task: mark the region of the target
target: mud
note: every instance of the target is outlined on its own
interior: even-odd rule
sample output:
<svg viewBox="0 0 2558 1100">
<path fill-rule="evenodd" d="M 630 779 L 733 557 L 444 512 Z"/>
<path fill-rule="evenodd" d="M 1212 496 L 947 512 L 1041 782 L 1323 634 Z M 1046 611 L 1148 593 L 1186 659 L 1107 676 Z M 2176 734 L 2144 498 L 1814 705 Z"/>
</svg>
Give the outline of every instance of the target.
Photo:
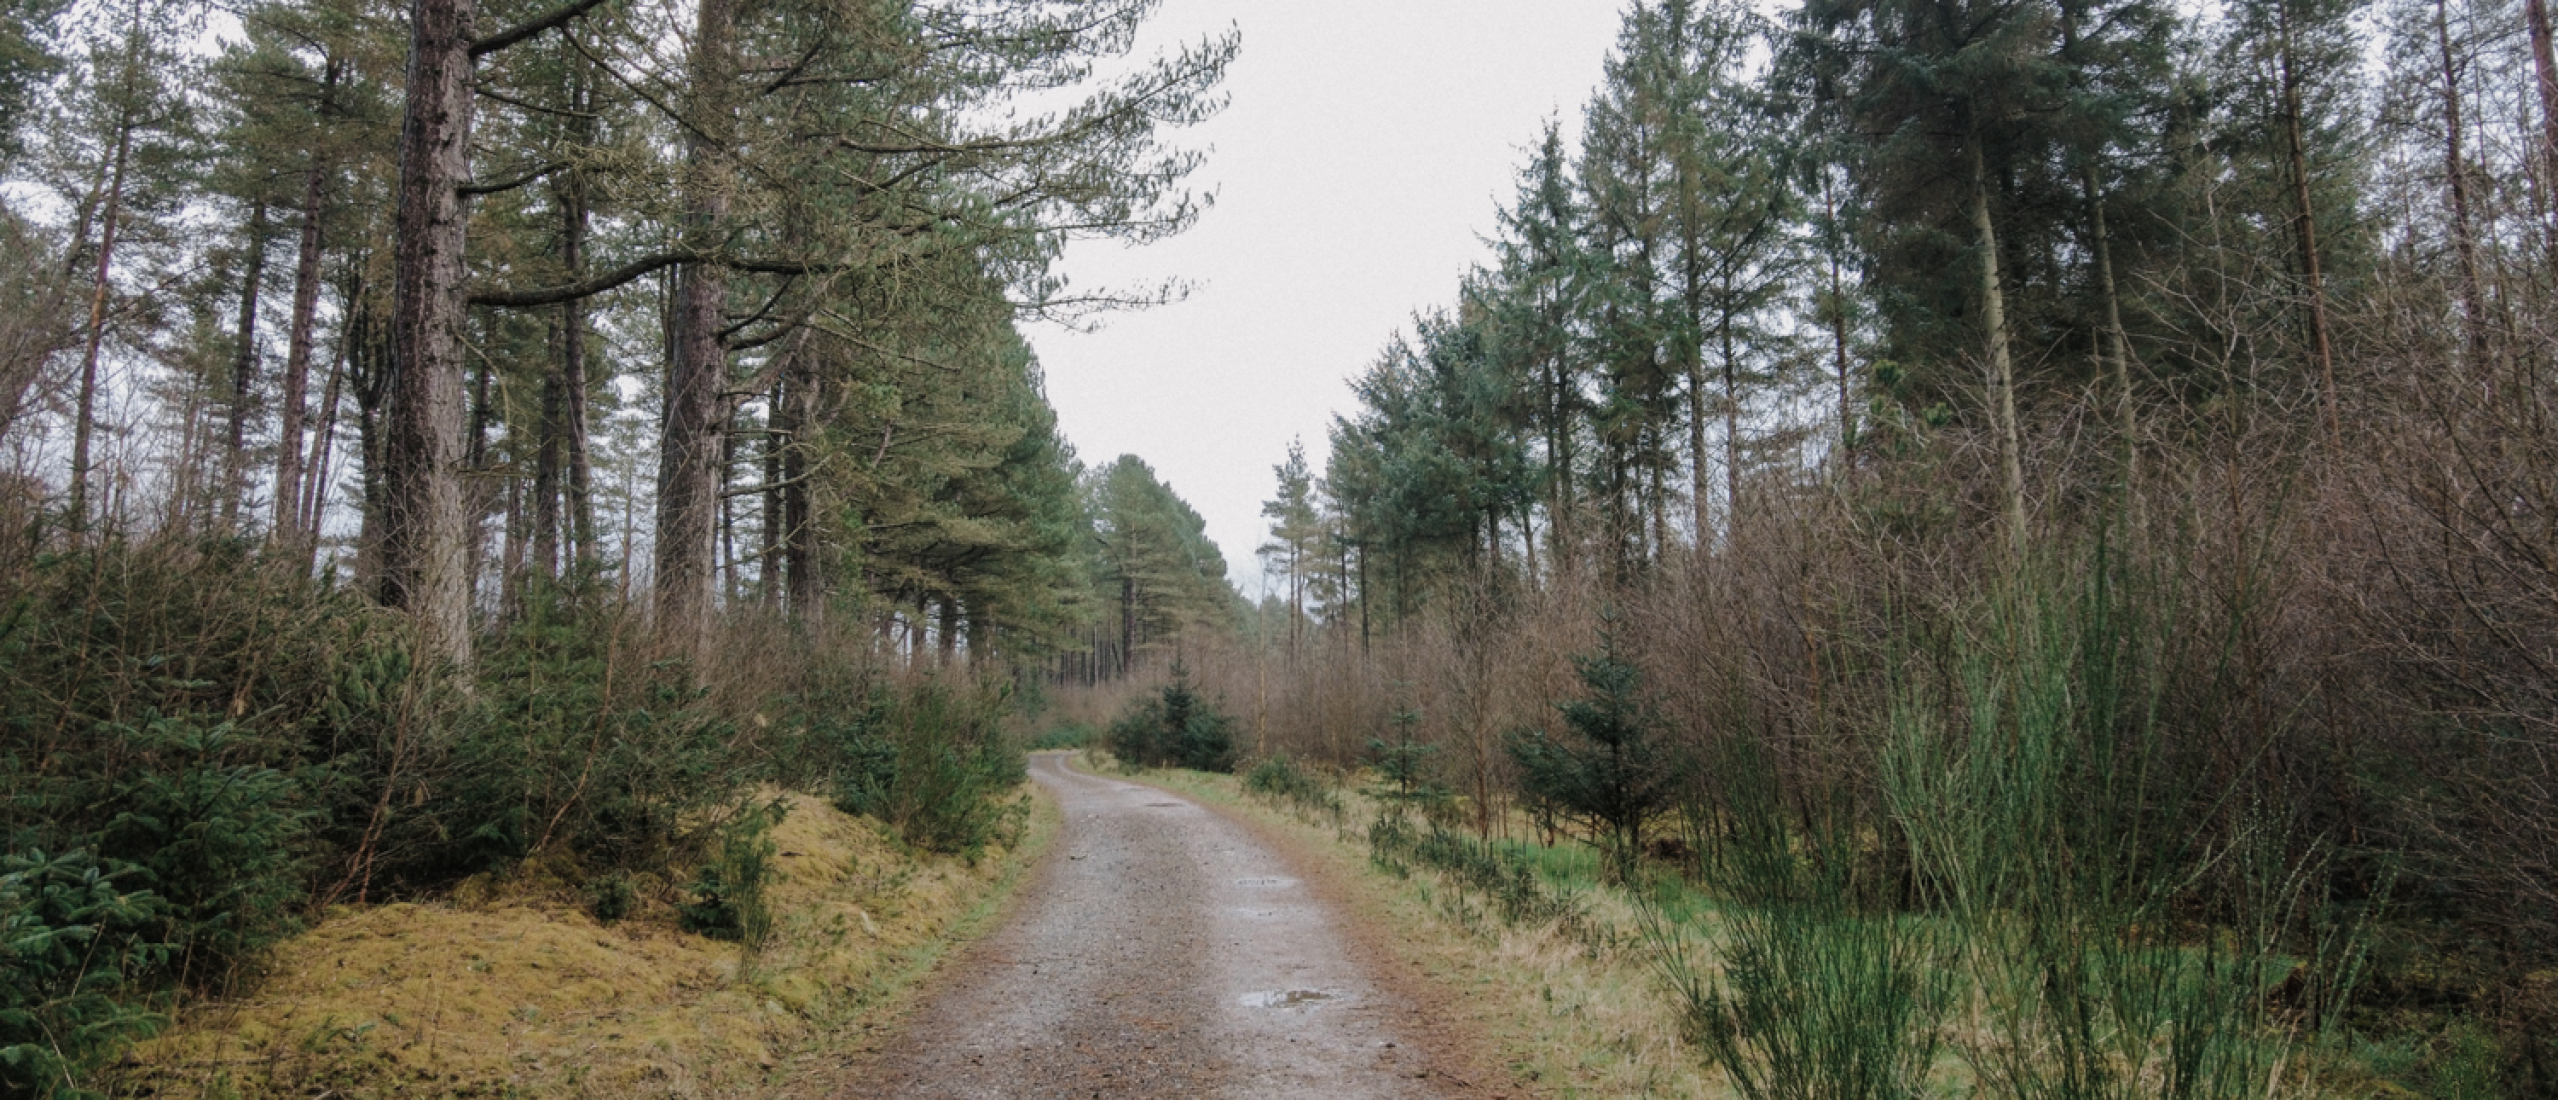
<svg viewBox="0 0 2558 1100">
<path fill-rule="evenodd" d="M 871 1100 L 1104 1097 L 1338 1098 L 1352 1100 L 1478 1095 L 1437 1040 L 1425 1005 L 1377 972 L 1339 908 L 1310 886 L 1284 850 L 1210 809 L 1162 790 L 1069 769 L 1062 753 L 1034 757 L 1033 774 L 1058 800 L 1066 822 L 1041 869 L 1002 928 L 975 945 L 879 1054 L 854 1071 L 847 1096 Z"/>
</svg>

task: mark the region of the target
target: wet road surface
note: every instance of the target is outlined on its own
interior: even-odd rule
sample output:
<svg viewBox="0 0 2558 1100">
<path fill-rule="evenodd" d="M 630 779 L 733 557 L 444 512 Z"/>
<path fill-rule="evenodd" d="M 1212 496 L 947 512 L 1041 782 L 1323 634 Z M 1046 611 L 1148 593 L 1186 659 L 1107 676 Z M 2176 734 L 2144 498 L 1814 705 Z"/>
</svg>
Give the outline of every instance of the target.
<svg viewBox="0 0 2558 1100">
<path fill-rule="evenodd" d="M 1378 982 L 1348 945 L 1343 916 L 1308 889 L 1284 854 L 1211 809 L 1158 789 L 1069 769 L 1064 753 L 1034 756 L 1031 772 L 1059 801 L 1065 825 L 1007 921 L 943 977 L 885 1050 L 856 1073 L 849 1096 L 870 1100 L 1105 1097 L 1368 1098 L 1442 1097 L 1471 1093 L 1398 1030 L 1427 1030 L 1414 1003 Z"/>
</svg>

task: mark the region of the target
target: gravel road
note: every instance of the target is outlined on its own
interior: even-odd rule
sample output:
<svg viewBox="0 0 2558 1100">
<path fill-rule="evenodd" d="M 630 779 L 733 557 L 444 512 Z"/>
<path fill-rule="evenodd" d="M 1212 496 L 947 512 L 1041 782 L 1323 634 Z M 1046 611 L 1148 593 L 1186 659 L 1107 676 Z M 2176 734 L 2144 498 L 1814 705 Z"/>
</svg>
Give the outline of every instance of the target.
<svg viewBox="0 0 2558 1100">
<path fill-rule="evenodd" d="M 1006 923 L 941 976 L 889 1045 L 856 1074 L 850 1096 L 862 1098 L 1203 1097 L 1353 1099 L 1475 1095 L 1425 1004 L 1365 951 L 1344 915 L 1281 846 L 1211 809 L 1163 790 L 1070 769 L 1063 753 L 1034 756 L 1032 775 L 1058 798 L 1066 823 Z"/>
</svg>

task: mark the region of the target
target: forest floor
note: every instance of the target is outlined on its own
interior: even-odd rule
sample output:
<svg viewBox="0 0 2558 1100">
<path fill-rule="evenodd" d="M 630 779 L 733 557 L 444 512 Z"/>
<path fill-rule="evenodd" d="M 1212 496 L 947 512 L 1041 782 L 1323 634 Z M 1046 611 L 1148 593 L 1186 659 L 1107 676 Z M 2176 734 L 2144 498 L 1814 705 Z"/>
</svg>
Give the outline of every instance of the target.
<svg viewBox="0 0 2558 1100">
<path fill-rule="evenodd" d="M 1059 837 L 1001 928 L 972 946 L 915 1006 L 881 1050 L 848 1053 L 837 1096 L 860 1098 L 1075 1097 L 1389 1098 L 1523 1095 L 1475 1032 L 1455 1022 L 1454 994 L 1384 947 L 1382 927 L 1345 901 L 1345 871 L 1281 830 L 1170 790 L 1075 769 L 1061 752 L 1035 755 L 1032 773 L 1057 801 L 1065 819 Z"/>
</svg>

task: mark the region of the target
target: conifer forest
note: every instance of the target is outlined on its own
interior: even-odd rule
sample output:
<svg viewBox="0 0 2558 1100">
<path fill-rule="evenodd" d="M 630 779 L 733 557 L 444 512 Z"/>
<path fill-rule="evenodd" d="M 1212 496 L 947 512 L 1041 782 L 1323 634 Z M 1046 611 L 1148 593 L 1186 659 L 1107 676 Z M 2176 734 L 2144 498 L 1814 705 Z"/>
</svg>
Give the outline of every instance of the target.
<svg viewBox="0 0 2558 1100">
<path fill-rule="evenodd" d="M 764 888 L 828 807 L 919 867 L 993 868 L 1044 841 L 1026 753 L 1055 747 L 1144 776 L 1208 773 L 1353 845 L 1380 883 L 1426 882 L 1436 917 L 1480 939 L 1532 932 L 1647 975 L 1640 997 L 1709 1095 L 1762 1098 L 2558 1097 L 2558 70 L 2547 0 L 1628 0 L 1602 74 L 1573 119 L 1525 120 L 1486 254 L 1362 364 L 1304 364 L 1354 378 L 1327 435 L 1270 456 L 1265 542 L 1230 547 L 1143 457 L 1078 455 L 1052 406 L 1030 329 L 1180 305 L 1180 287 L 1089 288 L 1060 274 L 1071 244 L 1161 242 L 1215 216 L 1189 129 L 1224 111 L 1243 33 L 1143 46 L 1160 0 L 6 0 L 0 3 L 0 1097 L 587 1094 L 312 1077 L 266 1081 L 170 1038 L 289 987 L 299 944 L 384 913 L 526 904 L 729 943 L 731 981 L 784 981 L 793 892 Z"/>
</svg>

